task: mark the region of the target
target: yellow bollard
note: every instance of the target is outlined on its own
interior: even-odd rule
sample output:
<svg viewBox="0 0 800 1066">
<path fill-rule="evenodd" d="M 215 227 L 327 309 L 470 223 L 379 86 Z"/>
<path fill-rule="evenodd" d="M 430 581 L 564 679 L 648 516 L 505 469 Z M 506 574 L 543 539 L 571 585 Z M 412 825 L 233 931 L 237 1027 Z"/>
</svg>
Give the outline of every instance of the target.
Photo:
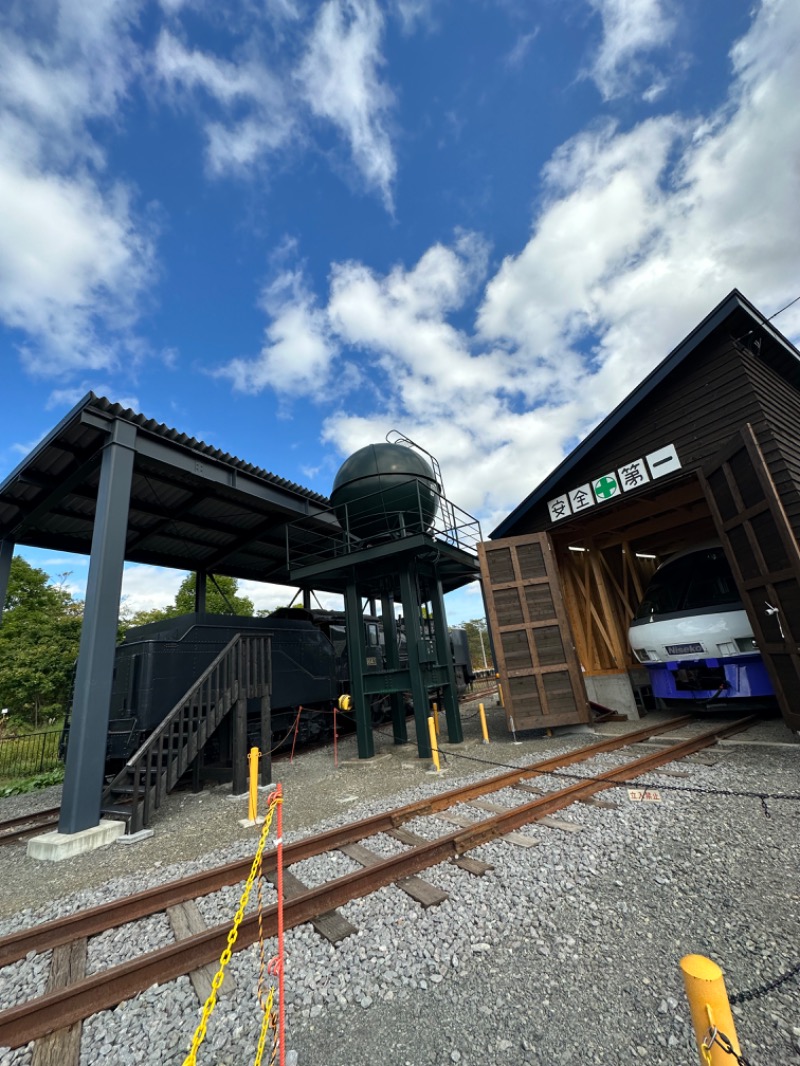
<svg viewBox="0 0 800 1066">
<path fill-rule="evenodd" d="M 483 744 L 490 744 L 489 738 L 484 705 L 481 701 L 479 704 L 479 711 L 481 726 L 483 737 Z"/>
<path fill-rule="evenodd" d="M 440 735 L 440 730 L 439 711 L 437 702 L 434 701 L 432 704 L 432 715 L 434 720 L 435 730 L 437 737 Z"/>
<path fill-rule="evenodd" d="M 431 745 L 432 757 L 435 771 L 440 773 L 440 763 L 433 716 L 429 716 L 428 720 L 430 741 Z"/>
<path fill-rule="evenodd" d="M 731 1058 L 729 1051 L 715 1037 L 717 1032 L 728 1039 L 736 1056 L 741 1054 L 721 968 L 714 961 L 699 955 L 692 954 L 681 958 L 680 965 L 682 971 L 699 1053 L 702 1066 L 730 1066 Z"/>
<path fill-rule="evenodd" d="M 498 695 L 499 703 L 501 707 L 505 707 L 502 686 L 499 679 L 499 675 L 497 675 Z"/>
<path fill-rule="evenodd" d="M 260 750 L 256 747 L 251 747 L 248 758 L 249 764 L 249 793 L 248 820 L 253 823 L 257 821 L 258 803 L 258 785 Z"/>
</svg>

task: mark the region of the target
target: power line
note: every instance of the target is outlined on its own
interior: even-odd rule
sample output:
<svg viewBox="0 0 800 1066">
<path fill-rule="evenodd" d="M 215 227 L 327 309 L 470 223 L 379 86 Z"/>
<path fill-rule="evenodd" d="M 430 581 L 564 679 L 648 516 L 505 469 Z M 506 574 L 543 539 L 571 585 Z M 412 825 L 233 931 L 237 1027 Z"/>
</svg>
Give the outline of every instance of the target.
<svg viewBox="0 0 800 1066">
<path fill-rule="evenodd" d="M 797 302 L 800 301 L 800 294 L 798 296 L 783 307 L 777 311 L 766 320 L 770 321 Z"/>
</svg>

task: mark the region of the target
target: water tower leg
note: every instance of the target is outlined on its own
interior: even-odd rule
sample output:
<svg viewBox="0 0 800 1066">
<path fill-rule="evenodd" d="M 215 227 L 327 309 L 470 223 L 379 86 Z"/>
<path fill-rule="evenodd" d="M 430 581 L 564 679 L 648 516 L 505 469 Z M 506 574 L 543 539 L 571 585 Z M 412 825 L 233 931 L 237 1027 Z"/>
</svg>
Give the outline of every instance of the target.
<svg viewBox="0 0 800 1066">
<path fill-rule="evenodd" d="M 355 581 L 348 581 L 345 594 L 346 632 L 349 667 L 349 686 L 355 709 L 358 752 L 359 758 L 371 758 L 374 754 L 374 743 L 371 714 L 365 695 L 364 676 L 366 654 L 363 613 L 357 585 Z"/>
<path fill-rule="evenodd" d="M 463 741 L 463 732 L 458 703 L 457 687 L 445 610 L 441 580 L 437 576 L 433 584 L 431 600 L 433 612 L 438 665 L 446 667 L 448 680 L 444 695 L 448 733 L 448 738 L 451 743 L 459 743 Z"/>
<path fill-rule="evenodd" d="M 397 630 L 393 595 L 384 595 L 381 601 L 382 618 L 384 634 L 386 667 L 390 670 L 400 670 L 400 659 L 397 638 Z M 395 744 L 403 744 L 408 742 L 407 726 L 402 692 L 395 692 L 390 694 L 393 728 L 393 735 Z"/>
<path fill-rule="evenodd" d="M 412 568 L 413 564 L 408 564 L 401 569 L 399 574 L 407 645 L 408 665 L 410 674 L 416 727 L 418 754 L 420 758 L 430 758 L 432 754 L 428 732 L 428 697 L 421 670 L 420 653 L 421 634 L 419 604 L 415 576 Z"/>
</svg>

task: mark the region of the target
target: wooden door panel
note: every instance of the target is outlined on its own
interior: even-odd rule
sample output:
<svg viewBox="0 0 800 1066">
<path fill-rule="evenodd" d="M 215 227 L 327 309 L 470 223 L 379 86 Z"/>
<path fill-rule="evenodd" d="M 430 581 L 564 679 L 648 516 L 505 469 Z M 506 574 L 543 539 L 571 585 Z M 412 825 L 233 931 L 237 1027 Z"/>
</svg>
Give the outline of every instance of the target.
<svg viewBox="0 0 800 1066">
<path fill-rule="evenodd" d="M 545 532 L 479 544 L 483 584 L 509 726 L 519 730 L 588 722 L 591 717 L 582 677 L 564 604 L 552 543 Z"/>
<path fill-rule="evenodd" d="M 785 720 L 791 729 L 800 730 L 800 551 L 753 430 L 749 424 L 738 431 L 723 449 L 700 471 L 700 479 L 718 532 L 727 554 L 761 653 L 770 676 Z"/>
</svg>

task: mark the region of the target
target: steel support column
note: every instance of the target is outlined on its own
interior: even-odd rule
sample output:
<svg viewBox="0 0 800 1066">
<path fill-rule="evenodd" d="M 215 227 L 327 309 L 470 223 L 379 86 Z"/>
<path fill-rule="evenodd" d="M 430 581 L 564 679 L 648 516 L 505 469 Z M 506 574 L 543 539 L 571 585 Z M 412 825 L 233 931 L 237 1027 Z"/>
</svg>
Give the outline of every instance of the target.
<svg viewBox="0 0 800 1066">
<path fill-rule="evenodd" d="M 420 647 L 422 639 L 418 597 L 413 563 L 409 562 L 401 567 L 399 575 L 407 646 L 408 663 L 411 676 L 412 694 L 416 727 L 418 753 L 420 758 L 430 758 L 432 754 L 428 732 L 428 696 L 421 672 Z"/>
<path fill-rule="evenodd" d="M 71 834 L 96 826 L 99 822 L 108 726 L 130 497 L 136 444 L 136 429 L 132 424 L 117 420 L 103 453 L 94 524 L 84 614 L 75 684 L 59 829 L 60 833 Z"/>
<path fill-rule="evenodd" d="M 384 644 L 386 667 L 391 670 L 400 670 L 400 659 L 397 635 L 397 629 L 393 595 L 386 595 L 381 598 L 382 619 L 384 634 Z M 393 728 L 394 744 L 406 744 L 408 739 L 403 692 L 390 693 Z"/>
<path fill-rule="evenodd" d="M 463 732 L 458 703 L 458 694 L 443 596 L 442 584 L 437 574 L 433 583 L 431 599 L 438 665 L 446 667 L 448 682 L 444 694 L 448 735 L 449 743 L 461 743 L 463 739 Z"/>
<path fill-rule="evenodd" d="M 205 614 L 207 610 L 207 580 L 208 576 L 205 571 L 196 571 L 195 602 L 195 612 L 199 615 Z"/>
<path fill-rule="evenodd" d="M 367 702 L 363 677 L 366 654 L 363 614 L 361 606 L 361 600 L 355 580 L 350 579 L 347 584 L 345 595 L 346 623 L 346 632 L 349 668 L 349 682 L 356 715 L 357 741 L 359 758 L 371 758 L 374 754 L 374 741 L 372 727 L 371 708 Z"/>
<path fill-rule="evenodd" d="M 11 539 L 0 540 L 0 622 L 1 622 L 8 589 L 10 574 L 11 563 L 13 556 L 15 545 Z"/>
</svg>

